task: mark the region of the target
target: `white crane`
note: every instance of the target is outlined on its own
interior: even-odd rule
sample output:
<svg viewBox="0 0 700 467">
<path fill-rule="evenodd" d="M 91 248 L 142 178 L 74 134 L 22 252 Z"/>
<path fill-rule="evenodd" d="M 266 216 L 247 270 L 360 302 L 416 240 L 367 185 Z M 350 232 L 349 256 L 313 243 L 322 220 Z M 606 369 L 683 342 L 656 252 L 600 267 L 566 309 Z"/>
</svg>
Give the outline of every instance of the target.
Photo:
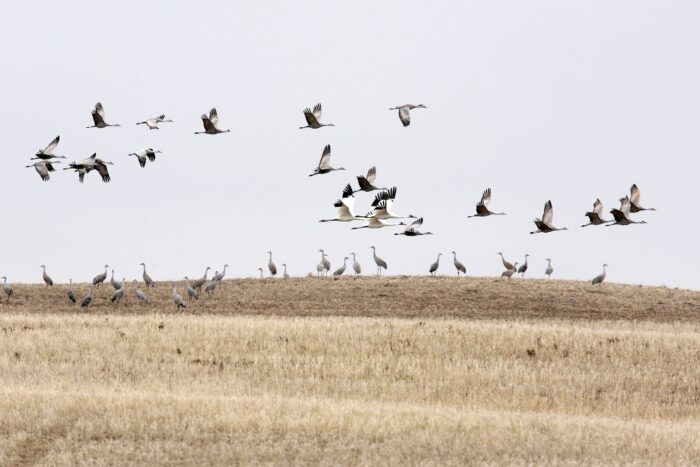
<svg viewBox="0 0 700 467">
<path fill-rule="evenodd" d="M 109 265 L 105 265 L 104 268 L 104 273 L 99 274 L 94 277 L 92 281 L 93 286 L 97 286 L 98 287 L 106 280 L 107 276 L 107 271 L 109 267 Z"/>
<path fill-rule="evenodd" d="M 398 110 L 398 116 L 404 127 L 410 126 L 410 110 L 421 108 L 428 108 L 422 104 L 415 105 L 411 104 L 406 104 L 405 105 L 397 106 L 389 109 L 389 111 Z"/>
<path fill-rule="evenodd" d="M 599 275 L 593 278 L 592 281 L 592 285 L 602 285 L 606 277 L 606 269 L 609 265 L 605 264 L 603 266 L 603 272 Z"/>
<path fill-rule="evenodd" d="M 201 293 L 201 289 L 207 280 L 208 271 L 212 268 L 207 266 L 205 270 L 205 272 L 204 276 L 199 279 L 195 280 L 192 284 L 192 287 L 197 290 Z"/>
<path fill-rule="evenodd" d="M 13 295 L 13 288 L 9 285 L 7 283 L 7 278 L 4 276 L 2 277 L 3 281 L 3 287 L 4 291 L 7 296 L 7 303 L 9 304 L 11 299 Z"/>
<path fill-rule="evenodd" d="M 457 275 L 460 276 L 460 272 L 466 275 L 466 267 L 457 259 L 455 250 L 451 252 L 453 255 L 454 265 L 457 271 Z"/>
<path fill-rule="evenodd" d="M 524 263 L 518 268 L 517 272 L 519 275 L 520 273 L 523 279 L 528 267 L 528 260 L 529 254 L 526 254 L 525 257 Z"/>
<path fill-rule="evenodd" d="M 176 310 L 182 308 L 186 308 L 186 304 L 178 293 L 176 284 L 172 284 L 172 292 L 171 296 L 175 305 L 176 309 Z"/>
<path fill-rule="evenodd" d="M 511 269 L 507 269 L 504 271 L 502 273 L 501 277 L 505 277 L 509 279 L 516 273 L 516 268 L 517 270 L 518 263 L 517 262 L 512 266 L 515 266 Z"/>
<path fill-rule="evenodd" d="M 425 235 L 432 235 L 432 232 L 422 232 L 419 230 L 423 223 L 423 217 L 419 218 L 409 225 L 402 222 L 398 224 L 406 226 L 403 232 L 396 233 L 393 235 L 404 235 L 410 237 L 420 236 Z"/>
<path fill-rule="evenodd" d="M 118 304 L 119 304 L 124 297 L 126 292 L 125 287 L 125 278 L 123 278 L 118 288 L 115 288 L 115 290 L 111 297 L 111 302 Z"/>
<path fill-rule="evenodd" d="M 585 227 L 591 225 L 602 225 L 612 221 L 603 219 L 602 214 L 603 209 L 603 205 L 600 199 L 596 199 L 593 205 L 592 211 L 586 212 L 584 215 L 588 217 L 589 221 L 588 223 L 581 226 L 581 227 Z"/>
<path fill-rule="evenodd" d="M 158 115 L 160 116 L 150 118 L 144 121 L 135 124 L 138 125 L 144 124 L 151 130 L 155 129 L 159 130 L 158 123 L 172 122 L 174 121 L 170 119 L 166 119 L 165 114 Z"/>
<path fill-rule="evenodd" d="M 467 216 L 467 218 L 478 217 L 485 217 L 493 215 L 507 215 L 503 212 L 494 212 L 489 210 L 489 206 L 491 199 L 491 188 L 487 188 L 482 194 L 481 200 L 477 203 L 476 208 L 476 214 L 474 215 Z"/>
<path fill-rule="evenodd" d="M 314 106 L 313 111 L 307 107 L 303 111 L 305 119 L 306 119 L 307 125 L 299 128 L 300 129 L 310 128 L 313 129 L 318 129 L 325 126 L 335 126 L 332 123 L 326 124 L 321 123 L 320 121 L 322 114 L 322 106 L 320 102 Z"/>
<path fill-rule="evenodd" d="M 364 216 L 359 216 L 354 213 L 354 206 L 355 198 L 350 184 L 347 184 L 343 190 L 342 197 L 333 204 L 336 209 L 336 217 L 331 219 L 322 219 L 318 222 L 347 222 L 364 219 Z"/>
<path fill-rule="evenodd" d="M 333 276 L 339 276 L 343 275 L 346 269 L 346 263 L 349 258 L 346 256 L 343 261 L 343 265 L 335 271 L 333 272 Z"/>
<path fill-rule="evenodd" d="M 114 269 L 112 269 L 111 272 L 111 277 L 110 282 L 114 290 L 118 290 L 122 285 L 121 283 L 115 280 L 114 275 Z"/>
<path fill-rule="evenodd" d="M 218 273 L 213 276 L 212 279 L 214 281 L 220 282 L 224 278 L 226 271 L 227 267 L 229 267 L 229 265 L 227 264 L 225 264 L 221 273 Z"/>
<path fill-rule="evenodd" d="M 536 218 L 534 222 L 537 227 L 537 231 L 530 232 L 530 234 L 541 233 L 547 233 L 564 230 L 568 230 L 566 227 L 562 228 L 557 228 L 553 226 L 553 209 L 552 204 L 549 199 L 545 204 L 542 219 Z"/>
<path fill-rule="evenodd" d="M 147 160 L 153 162 L 156 160 L 156 154 L 163 153 L 159 150 L 155 150 L 152 148 L 146 148 L 139 151 L 132 153 L 128 154 L 128 156 L 133 156 L 137 158 L 139 164 L 142 168 L 145 167 Z"/>
<path fill-rule="evenodd" d="M 106 123 L 105 118 L 105 113 L 102 105 L 99 101 L 95 106 L 91 113 L 94 125 L 85 128 L 100 128 L 100 129 L 108 127 L 119 127 L 119 124 L 112 124 Z"/>
<path fill-rule="evenodd" d="M 551 259 L 546 259 L 546 260 L 548 263 L 547 267 L 545 271 L 545 275 L 547 275 L 551 280 L 551 275 L 553 272 L 554 271 L 551 263 Z"/>
<path fill-rule="evenodd" d="M 377 256 L 375 246 L 374 246 L 369 247 L 373 250 L 373 258 L 375 263 L 377 267 L 377 275 L 380 276 L 382 275 L 382 269 L 386 270 L 388 269 L 388 265 L 386 261 L 385 261 L 381 258 Z"/>
<path fill-rule="evenodd" d="M 148 304 L 148 299 L 144 292 L 140 290 L 137 280 L 133 280 L 133 282 L 135 289 L 135 295 L 139 304 Z"/>
<path fill-rule="evenodd" d="M 39 149 L 34 157 L 29 160 L 40 160 L 63 159 L 67 158 L 64 156 L 58 156 L 54 154 L 54 152 L 60 140 L 60 135 L 54 138 L 44 149 Z"/>
<path fill-rule="evenodd" d="M 391 188 L 383 191 L 376 195 L 372 205 L 373 209 L 371 212 L 371 217 L 375 217 L 381 219 L 394 219 L 417 218 L 413 214 L 405 215 L 399 214 L 390 209 L 395 201 L 397 189 L 395 186 Z"/>
<path fill-rule="evenodd" d="M 230 129 L 222 130 L 218 128 L 218 113 L 216 108 L 212 108 L 208 117 L 206 114 L 202 114 L 200 118 L 202 119 L 203 126 L 205 130 L 200 132 L 195 132 L 195 134 L 218 134 L 232 131 Z"/>
<path fill-rule="evenodd" d="M 185 280 L 186 292 L 188 296 L 188 300 L 197 300 L 199 297 L 198 293 L 195 290 L 190 284 L 187 276 L 184 277 Z"/>
<path fill-rule="evenodd" d="M 77 302 L 77 298 L 73 290 L 72 289 L 72 278 L 70 278 L 69 281 L 69 286 L 67 292 L 67 296 L 72 303 L 74 304 Z"/>
<path fill-rule="evenodd" d="M 352 227 L 353 230 L 366 228 L 373 229 L 377 229 L 387 227 L 395 227 L 401 225 L 405 225 L 401 223 L 397 224 L 393 224 L 385 221 L 376 217 L 373 217 L 371 211 L 365 216 L 366 220 L 365 225 L 354 227 Z"/>
<path fill-rule="evenodd" d="M 360 275 L 361 273 L 361 266 L 357 260 L 356 259 L 356 255 L 353 251 L 351 254 L 353 261 L 353 269 L 355 273 L 355 275 Z"/>
<path fill-rule="evenodd" d="M 438 255 L 436 261 L 430 265 L 429 272 L 432 275 L 430 276 L 435 276 L 435 274 L 439 267 L 439 262 L 440 258 L 442 255 L 442 253 L 438 253 Z"/>
<path fill-rule="evenodd" d="M 42 270 L 43 270 L 42 274 L 42 278 L 45 283 L 47 287 L 52 286 L 53 286 L 54 283 L 50 276 L 46 273 L 46 267 L 45 265 L 41 265 Z"/>
<path fill-rule="evenodd" d="M 505 260 L 504 256 L 503 256 L 502 252 L 499 252 L 498 255 L 500 255 L 502 260 L 502 262 L 507 271 L 515 268 L 513 264 Z"/>
<path fill-rule="evenodd" d="M 630 218 L 631 206 L 631 202 L 628 196 L 624 196 L 626 197 L 620 199 L 621 204 L 619 209 L 613 209 L 609 212 L 613 215 L 614 219 L 611 223 L 606 224 L 606 226 L 620 225 L 641 224 L 646 224 L 646 221 L 635 221 Z"/>
<path fill-rule="evenodd" d="M 277 272 L 277 268 L 272 259 L 272 253 L 273 252 L 269 251 L 267 252 L 269 255 L 269 259 L 267 265 L 271 276 L 276 276 Z"/>
<path fill-rule="evenodd" d="M 655 208 L 644 208 L 639 204 L 641 193 L 639 189 L 636 184 L 633 184 L 630 189 L 630 213 L 636 213 L 642 211 L 655 211 Z"/>
<path fill-rule="evenodd" d="M 90 287 L 87 295 L 82 298 L 80 305 L 81 308 L 86 308 L 90 306 L 93 300 L 93 297 L 94 285 Z"/>
<path fill-rule="evenodd" d="M 147 287 L 155 287 L 155 283 L 149 275 L 147 274 L 146 269 L 146 264 L 143 262 L 138 265 L 144 266 L 143 267 L 143 272 L 142 276 L 145 283 Z"/>
<path fill-rule="evenodd" d="M 40 161 L 26 166 L 26 168 L 34 167 L 36 171 L 40 176 L 43 181 L 50 181 L 50 172 L 55 172 L 54 164 L 60 164 L 60 161 Z"/>
<path fill-rule="evenodd" d="M 331 152 L 331 148 L 330 143 L 324 147 L 318 166 L 315 168 L 313 173 L 309 175 L 310 177 L 321 174 L 325 174 L 329 173 L 333 171 L 338 171 L 347 170 L 343 167 L 334 168 L 330 164 Z"/>
<path fill-rule="evenodd" d="M 82 184 L 85 174 L 93 170 L 97 171 L 100 175 L 103 182 L 108 183 L 111 179 L 108 170 L 107 165 L 113 165 L 113 162 L 108 162 L 96 157 L 96 153 L 93 153 L 90 157 L 78 162 L 71 162 L 68 167 L 67 167 L 62 170 L 73 170 L 79 173 L 79 179 Z"/>
<path fill-rule="evenodd" d="M 386 190 L 386 188 L 381 188 L 374 185 L 376 181 L 376 167 L 374 166 L 370 168 L 365 176 L 359 175 L 356 177 L 358 182 L 359 189 L 355 191 L 360 191 L 369 192 L 379 190 Z"/>
</svg>

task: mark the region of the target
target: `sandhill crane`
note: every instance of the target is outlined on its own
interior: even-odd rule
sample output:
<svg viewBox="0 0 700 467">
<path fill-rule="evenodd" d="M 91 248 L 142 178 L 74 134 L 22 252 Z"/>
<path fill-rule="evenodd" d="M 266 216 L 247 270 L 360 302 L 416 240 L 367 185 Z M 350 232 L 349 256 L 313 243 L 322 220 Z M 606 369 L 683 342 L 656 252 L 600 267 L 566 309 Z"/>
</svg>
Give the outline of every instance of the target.
<svg viewBox="0 0 700 467">
<path fill-rule="evenodd" d="M 609 265 L 605 264 L 603 266 L 603 272 L 599 275 L 593 278 L 592 281 L 592 285 L 602 285 L 602 284 L 606 277 L 606 269 Z"/>
<path fill-rule="evenodd" d="M 655 211 L 655 208 L 644 208 L 639 204 L 641 193 L 639 189 L 636 184 L 633 184 L 630 189 L 630 213 L 636 213 L 642 211 Z"/>
<path fill-rule="evenodd" d="M 501 256 L 502 262 L 506 270 L 514 270 L 515 266 L 511 263 L 505 260 L 504 256 L 503 256 L 502 252 L 496 253 Z"/>
<path fill-rule="evenodd" d="M 277 273 L 277 269 L 272 259 L 272 253 L 273 252 L 269 251 L 267 252 L 269 255 L 269 259 L 267 265 L 271 276 L 275 276 Z"/>
<path fill-rule="evenodd" d="M 4 291 L 7 296 L 7 303 L 9 304 L 10 301 L 13 295 L 13 289 L 11 286 L 7 285 L 7 278 L 4 276 L 2 277 L 3 281 L 3 287 Z"/>
<path fill-rule="evenodd" d="M 60 140 L 60 135 L 54 138 L 44 149 L 39 149 L 34 157 L 29 160 L 48 160 L 60 158 L 61 159 L 65 159 L 65 156 L 58 156 L 54 154 L 54 152 Z"/>
<path fill-rule="evenodd" d="M 123 278 L 121 283 L 120 283 L 118 288 L 116 288 L 110 299 L 114 304 L 116 302 L 118 305 L 124 297 L 126 292 L 125 287 L 125 279 Z"/>
<path fill-rule="evenodd" d="M 394 110 L 398 110 L 398 116 L 404 127 L 410 126 L 410 110 L 420 108 L 428 108 L 422 104 L 417 105 L 409 104 L 398 106 L 388 109 L 392 111 Z"/>
<path fill-rule="evenodd" d="M 397 189 L 395 186 L 391 188 L 383 191 L 376 195 L 372 204 L 373 209 L 370 214 L 371 217 L 375 217 L 381 219 L 393 219 L 416 218 L 413 214 L 405 215 L 399 214 L 390 209 L 395 201 Z"/>
<path fill-rule="evenodd" d="M 145 167 L 147 160 L 153 162 L 156 158 L 156 154 L 163 153 L 159 150 L 155 150 L 152 148 L 146 148 L 139 151 L 132 153 L 128 154 L 128 156 L 135 156 L 137 159 L 139 164 L 142 168 Z"/>
<path fill-rule="evenodd" d="M 99 287 L 106 279 L 107 275 L 107 271 L 109 267 L 109 265 L 105 265 L 104 268 L 105 269 L 104 273 L 96 275 L 93 279 L 92 283 L 94 287 L 95 286 Z"/>
<path fill-rule="evenodd" d="M 460 272 L 465 274 L 466 276 L 466 268 L 461 262 L 457 260 L 456 253 L 455 251 L 450 252 L 453 254 L 454 265 L 457 271 L 457 275 L 460 276 Z"/>
<path fill-rule="evenodd" d="M 494 215 L 507 215 L 503 212 L 496 212 L 490 211 L 488 207 L 490 203 L 491 199 L 491 188 L 487 188 L 482 194 L 481 200 L 477 203 L 476 208 L 476 214 L 474 215 L 467 216 L 467 218 L 478 217 L 484 217 Z"/>
<path fill-rule="evenodd" d="M 93 170 L 97 171 L 100 175 L 103 182 L 108 183 L 111 179 L 108 170 L 107 165 L 113 165 L 113 162 L 108 162 L 96 157 L 96 153 L 93 153 L 90 157 L 78 162 L 71 162 L 68 167 L 67 167 L 62 170 L 73 170 L 79 173 L 79 179 L 82 184 L 85 174 Z"/>
<path fill-rule="evenodd" d="M 346 269 L 346 263 L 349 258 L 348 257 L 344 257 L 343 264 L 342 266 L 333 272 L 333 276 L 339 276 L 343 275 Z"/>
<path fill-rule="evenodd" d="M 67 292 L 67 296 L 72 303 L 75 304 L 77 301 L 77 299 L 73 290 L 72 289 L 72 278 L 70 278 L 69 281 L 69 286 Z"/>
<path fill-rule="evenodd" d="M 218 281 L 213 280 L 209 282 L 205 288 L 205 292 L 209 298 L 212 298 L 213 294 L 215 290 L 218 286 L 219 285 L 219 281 Z"/>
<path fill-rule="evenodd" d="M 583 225 L 580 227 L 585 227 L 591 225 L 602 225 L 611 221 L 602 218 L 603 205 L 599 198 L 594 203 L 592 211 L 584 213 L 589 219 L 589 223 Z"/>
<path fill-rule="evenodd" d="M 172 284 L 172 292 L 171 296 L 175 305 L 176 309 L 176 310 L 182 308 L 186 308 L 186 304 L 183 300 L 182 298 L 177 291 L 177 287 L 176 284 Z"/>
<path fill-rule="evenodd" d="M 229 267 L 229 265 L 227 264 L 225 264 L 221 273 L 216 273 L 212 278 L 213 282 L 214 281 L 220 282 L 224 278 L 226 271 L 227 267 Z"/>
<path fill-rule="evenodd" d="M 164 113 L 156 117 L 150 118 L 144 121 L 135 124 L 138 125 L 144 124 L 151 130 L 155 129 L 159 129 L 158 124 L 168 122 L 174 122 L 170 119 L 166 119 Z"/>
<path fill-rule="evenodd" d="M 287 267 L 286 263 L 284 263 L 282 264 L 283 268 L 283 277 L 284 279 L 288 279 L 290 276 L 287 271 Z"/>
<path fill-rule="evenodd" d="M 439 262 L 440 258 L 442 255 L 442 253 L 438 253 L 438 255 L 436 261 L 431 264 L 429 268 L 429 274 L 430 272 L 431 276 L 435 276 L 435 274 L 437 270 L 439 267 Z"/>
<path fill-rule="evenodd" d="M 202 114 L 201 117 L 202 121 L 205 131 L 195 132 L 195 134 L 218 134 L 232 131 L 230 129 L 222 130 L 218 128 L 218 113 L 216 108 L 212 108 L 208 117 L 206 114 Z"/>
<path fill-rule="evenodd" d="M 50 181 L 50 176 L 49 172 L 55 172 L 54 164 L 60 164 L 60 161 L 40 161 L 26 166 L 26 168 L 34 167 L 36 171 L 40 176 L 43 181 Z"/>
<path fill-rule="evenodd" d="M 262 268 L 258 268 L 257 270 L 260 274 L 260 279 L 263 279 L 264 278 L 263 274 L 263 270 Z"/>
<path fill-rule="evenodd" d="M 330 271 L 331 266 L 330 262 L 326 259 L 326 255 L 323 249 L 321 249 L 317 251 L 321 253 L 321 260 L 317 266 L 317 270 L 318 274 L 324 273 L 324 275 Z"/>
<path fill-rule="evenodd" d="M 206 267 L 204 276 L 202 278 L 195 280 L 192 284 L 193 289 L 194 289 L 198 290 L 201 294 L 201 289 L 207 280 L 208 271 L 211 270 L 211 267 Z"/>
<path fill-rule="evenodd" d="M 133 284 L 135 288 L 135 295 L 139 304 L 148 304 L 148 299 L 144 292 L 140 289 L 137 281 L 133 279 Z"/>
<path fill-rule="evenodd" d="M 108 127 L 119 127 L 119 124 L 112 124 L 106 123 L 104 119 L 105 117 L 105 113 L 102 105 L 99 101 L 95 106 L 91 113 L 94 125 L 85 128 L 100 128 L 100 129 Z"/>
<path fill-rule="evenodd" d="M 423 225 L 423 217 L 417 219 L 409 225 L 402 222 L 398 224 L 406 226 L 403 232 L 396 233 L 393 235 L 403 235 L 411 237 L 417 236 L 428 235 L 432 235 L 432 232 L 422 232 L 418 229 Z"/>
<path fill-rule="evenodd" d="M 356 177 L 358 182 L 359 189 L 354 191 L 358 192 L 360 191 L 369 192 L 379 190 L 386 190 L 386 188 L 381 188 L 374 185 L 376 178 L 376 167 L 374 166 L 370 168 L 365 176 L 361 175 Z"/>
<path fill-rule="evenodd" d="M 551 278 L 551 274 L 553 273 L 553 268 L 551 263 L 551 259 L 546 259 L 546 260 L 548 263 L 547 267 L 544 274 L 548 276 L 548 278 Z"/>
<path fill-rule="evenodd" d="M 114 269 L 112 269 L 111 272 L 111 277 L 110 282 L 114 290 L 118 290 L 122 285 L 121 283 L 115 280 L 114 275 Z"/>
<path fill-rule="evenodd" d="M 504 271 L 502 273 L 501 277 L 505 277 L 509 279 L 516 273 L 516 269 L 518 264 L 519 263 L 515 262 L 512 269 L 507 269 Z"/>
<path fill-rule="evenodd" d="M 357 260 L 356 259 L 356 254 L 353 252 L 351 255 L 353 259 L 353 269 L 355 273 L 355 275 L 360 275 L 361 273 L 361 266 Z"/>
<path fill-rule="evenodd" d="M 321 174 L 325 174 L 329 173 L 333 171 L 347 170 L 343 167 L 334 168 L 330 164 L 331 152 L 331 148 L 330 143 L 324 147 L 324 149 L 318 165 L 314 170 L 313 174 L 309 174 L 310 177 Z"/>
<path fill-rule="evenodd" d="M 195 290 L 190 284 L 187 276 L 184 277 L 185 281 L 186 292 L 188 296 L 188 300 L 197 300 L 199 297 L 198 293 Z"/>
<path fill-rule="evenodd" d="M 630 218 L 631 207 L 631 203 L 630 198 L 626 196 L 620 199 L 621 204 L 619 209 L 613 209 L 609 212 L 613 215 L 614 219 L 611 223 L 606 224 L 606 226 L 620 225 L 641 224 L 646 224 L 646 221 L 635 221 Z"/>
<path fill-rule="evenodd" d="M 318 222 L 347 222 L 364 219 L 366 217 L 356 215 L 353 210 L 354 206 L 355 198 L 350 184 L 347 184 L 343 190 L 342 197 L 335 202 L 334 206 L 336 209 L 336 217 L 331 219 L 322 219 Z"/>
<path fill-rule="evenodd" d="M 94 286 L 90 286 L 89 291 L 87 295 L 83 297 L 80 304 L 81 308 L 85 308 L 89 307 L 93 300 L 93 296 Z"/>
<path fill-rule="evenodd" d="M 45 283 L 47 287 L 52 286 L 53 286 L 54 283 L 50 276 L 46 273 L 46 267 L 45 265 L 41 265 L 42 271 L 42 278 Z"/>
<path fill-rule="evenodd" d="M 313 111 L 307 107 L 303 111 L 305 119 L 306 119 L 307 125 L 299 128 L 300 129 L 310 128 L 314 129 L 318 129 L 325 126 L 335 126 L 331 123 L 327 124 L 319 123 L 322 115 L 322 106 L 320 102 L 314 106 Z"/>
<path fill-rule="evenodd" d="M 545 204 L 542 219 L 537 218 L 533 221 L 537 227 L 537 231 L 530 232 L 531 234 L 540 233 L 547 233 L 551 232 L 564 230 L 568 230 L 566 227 L 562 228 L 557 228 L 553 226 L 553 209 L 551 201 L 548 200 Z"/>
<path fill-rule="evenodd" d="M 522 278 L 524 278 L 524 276 L 528 268 L 528 260 L 529 254 L 526 254 L 525 257 L 524 263 L 517 269 L 517 273 L 522 275 Z"/>
<path fill-rule="evenodd" d="M 371 211 L 365 216 L 366 220 L 365 225 L 354 227 L 352 227 L 353 230 L 367 228 L 371 229 L 375 229 L 387 227 L 395 227 L 399 225 L 406 225 L 402 223 L 396 224 L 392 224 L 376 217 L 373 217 Z"/>
<path fill-rule="evenodd" d="M 138 265 L 144 266 L 143 267 L 143 272 L 142 276 L 145 283 L 147 287 L 155 287 L 155 283 L 152 279 L 147 273 L 146 270 L 146 266 L 143 262 Z"/>
<path fill-rule="evenodd" d="M 375 263 L 377 267 L 377 275 L 381 277 L 382 271 L 382 269 L 386 270 L 388 269 L 388 265 L 386 261 L 376 255 L 376 247 L 374 246 L 369 247 L 373 250 L 373 258 Z"/>
</svg>

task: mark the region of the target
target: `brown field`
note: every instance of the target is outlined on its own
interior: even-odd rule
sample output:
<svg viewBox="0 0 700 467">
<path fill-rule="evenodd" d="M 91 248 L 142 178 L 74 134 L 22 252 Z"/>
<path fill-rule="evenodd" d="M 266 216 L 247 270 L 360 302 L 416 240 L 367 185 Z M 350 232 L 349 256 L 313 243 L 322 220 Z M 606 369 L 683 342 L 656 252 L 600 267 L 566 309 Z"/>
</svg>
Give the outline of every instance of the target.
<svg viewBox="0 0 700 467">
<path fill-rule="evenodd" d="M 166 283 L 149 292 L 155 303 L 141 308 L 130 295 L 128 305 L 115 306 L 105 300 L 112 286 L 106 285 L 88 312 L 66 304 L 65 287 L 15 286 L 16 302 L 0 306 L 0 465 L 56 465 L 291 464 L 621 464 L 694 465 L 700 457 L 700 292 L 610 284 L 597 288 L 578 282 L 465 278 L 343 278 L 339 279 L 226 280 L 212 300 L 203 299 L 183 312 L 175 312 Z"/>
</svg>

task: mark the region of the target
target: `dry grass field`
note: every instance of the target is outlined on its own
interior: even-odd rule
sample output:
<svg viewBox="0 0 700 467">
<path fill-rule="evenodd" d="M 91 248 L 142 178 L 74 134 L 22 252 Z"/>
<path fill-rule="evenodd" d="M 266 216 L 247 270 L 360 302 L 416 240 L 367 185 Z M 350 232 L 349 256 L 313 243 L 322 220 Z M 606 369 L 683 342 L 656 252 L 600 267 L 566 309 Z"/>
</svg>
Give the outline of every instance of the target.
<svg viewBox="0 0 700 467">
<path fill-rule="evenodd" d="M 700 458 L 700 292 L 609 284 L 597 289 L 579 282 L 462 278 L 342 278 L 338 279 L 246 280 L 225 281 L 213 299 L 190 305 L 185 312 L 175 312 L 166 283 L 149 292 L 155 303 L 140 308 L 132 297 L 126 306 L 107 303 L 108 284 L 88 311 L 66 304 L 65 287 L 15 286 L 16 302 L 0 306 L 0 465 L 30 465 L 335 464 L 617 464 L 692 465 Z"/>
</svg>

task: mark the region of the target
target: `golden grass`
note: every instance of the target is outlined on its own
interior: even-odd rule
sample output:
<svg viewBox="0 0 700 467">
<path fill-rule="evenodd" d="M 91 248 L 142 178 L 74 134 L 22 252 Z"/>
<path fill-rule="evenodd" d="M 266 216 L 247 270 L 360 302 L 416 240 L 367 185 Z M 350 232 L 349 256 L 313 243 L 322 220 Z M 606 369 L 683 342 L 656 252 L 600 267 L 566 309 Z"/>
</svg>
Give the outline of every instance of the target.
<svg viewBox="0 0 700 467">
<path fill-rule="evenodd" d="M 171 307 L 155 306 L 134 317 L 137 306 L 118 307 L 122 314 L 106 314 L 116 308 L 101 304 L 86 314 L 59 308 L 57 313 L 27 314 L 34 296 L 4 308 L 0 318 L 0 464 L 234 464 L 241 463 L 520 464 L 583 463 L 694 464 L 700 456 L 700 325 L 693 317 L 674 323 L 658 323 L 658 316 L 640 310 L 640 322 L 567 320 L 563 319 L 510 320 L 528 313 L 503 309 L 501 320 L 398 319 L 383 311 L 380 317 L 231 316 L 216 302 L 243 303 L 247 313 L 266 287 L 274 290 L 265 300 L 300 291 L 297 280 L 264 285 L 251 281 L 225 285 L 218 298 L 198 307 L 216 307 L 214 314 L 174 314 Z M 654 289 L 652 293 L 679 307 L 698 298 L 694 292 Z M 381 282 L 369 280 L 307 281 L 307 289 L 317 286 L 345 289 Z M 426 288 L 462 287 L 446 280 L 424 280 Z M 524 294 L 527 284 L 490 285 Z M 616 286 L 599 294 L 611 303 L 622 299 L 608 296 L 618 291 Z M 416 293 L 392 298 L 408 307 Z M 535 284 L 532 291 L 549 286 L 574 288 L 576 284 Z M 389 302 L 388 297 L 374 297 L 370 304 Z M 465 308 L 476 314 L 476 306 L 465 301 Z M 445 316 L 437 309 L 425 315 Z M 562 293 L 559 302 L 574 300 Z"/>
</svg>

